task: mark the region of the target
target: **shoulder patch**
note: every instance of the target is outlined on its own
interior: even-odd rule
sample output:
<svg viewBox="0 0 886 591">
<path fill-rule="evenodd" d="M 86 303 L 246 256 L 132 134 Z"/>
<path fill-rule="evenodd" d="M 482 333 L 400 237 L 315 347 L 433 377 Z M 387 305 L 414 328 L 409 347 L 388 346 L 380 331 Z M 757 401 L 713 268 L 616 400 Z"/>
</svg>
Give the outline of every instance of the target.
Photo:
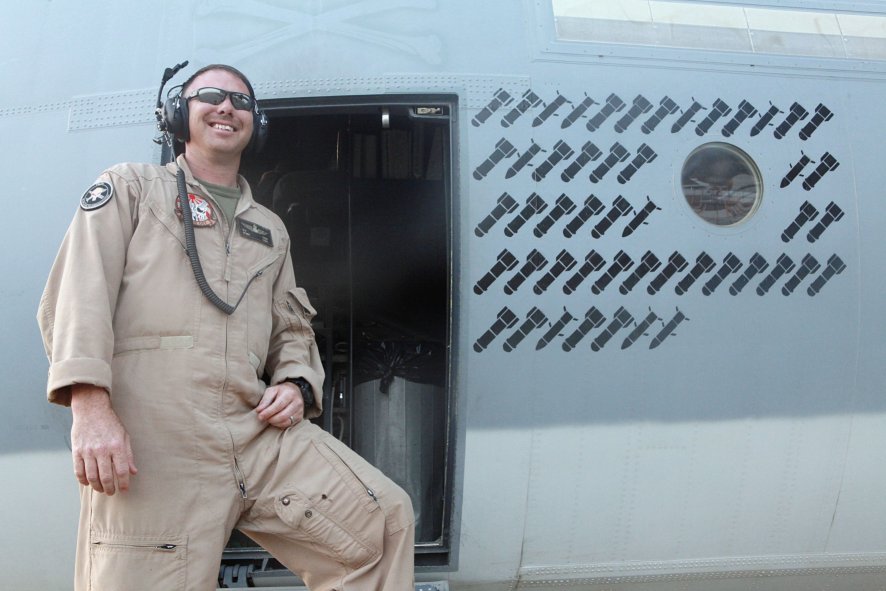
<svg viewBox="0 0 886 591">
<path fill-rule="evenodd" d="M 113 188 L 108 182 L 100 181 L 92 185 L 83 195 L 80 200 L 80 207 L 84 210 L 89 211 L 97 209 L 101 207 L 110 201 L 113 195 Z"/>
</svg>

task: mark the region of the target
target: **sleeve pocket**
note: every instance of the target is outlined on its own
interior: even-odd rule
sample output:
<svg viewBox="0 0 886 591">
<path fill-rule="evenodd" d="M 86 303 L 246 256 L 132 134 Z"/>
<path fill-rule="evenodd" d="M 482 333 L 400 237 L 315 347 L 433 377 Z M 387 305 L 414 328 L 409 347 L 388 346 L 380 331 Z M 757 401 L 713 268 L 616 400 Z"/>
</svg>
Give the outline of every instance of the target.
<svg viewBox="0 0 886 591">
<path fill-rule="evenodd" d="M 305 331 L 310 330 L 312 319 L 316 316 L 316 311 L 311 305 L 304 289 L 299 287 L 288 291 L 282 299 L 277 301 L 277 307 L 281 315 L 286 321 L 291 329 Z"/>
</svg>

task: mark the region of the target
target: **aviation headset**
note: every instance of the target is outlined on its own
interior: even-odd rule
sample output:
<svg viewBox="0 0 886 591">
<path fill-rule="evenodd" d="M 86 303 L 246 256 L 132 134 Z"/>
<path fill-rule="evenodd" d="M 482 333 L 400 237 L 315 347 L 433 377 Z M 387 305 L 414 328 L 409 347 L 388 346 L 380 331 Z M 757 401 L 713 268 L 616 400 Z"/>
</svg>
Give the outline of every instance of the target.
<svg viewBox="0 0 886 591">
<path fill-rule="evenodd" d="M 212 64 L 199 69 L 193 74 L 181 85 L 172 88 L 165 102 L 161 100 L 163 87 L 178 71 L 187 65 L 186 61 L 172 68 L 166 68 L 158 96 L 156 113 L 158 129 L 165 135 L 171 146 L 171 138 L 183 143 L 190 140 L 188 99 L 181 94 L 201 73 L 212 70 L 221 70 L 229 72 L 237 77 L 245 84 L 254 103 L 252 114 L 253 122 L 253 131 L 249 143 L 244 151 L 248 156 L 260 152 L 267 140 L 269 128 L 268 120 L 264 112 L 258 108 L 253 87 L 244 74 L 235 68 L 226 65 Z"/>
</svg>

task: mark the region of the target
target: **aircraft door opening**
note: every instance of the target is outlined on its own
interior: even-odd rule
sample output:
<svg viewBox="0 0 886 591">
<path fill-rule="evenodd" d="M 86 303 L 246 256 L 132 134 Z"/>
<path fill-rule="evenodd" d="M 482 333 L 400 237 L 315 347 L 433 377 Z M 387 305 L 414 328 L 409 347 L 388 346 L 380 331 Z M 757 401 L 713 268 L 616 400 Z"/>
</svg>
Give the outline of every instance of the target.
<svg viewBox="0 0 886 591">
<path fill-rule="evenodd" d="M 383 471 L 411 495 L 416 513 L 416 564 L 439 565 L 448 563 L 451 464 L 449 370 L 450 333 L 451 131 L 449 116 L 455 109 L 454 97 L 417 97 L 382 97 L 322 107 L 282 101 L 261 105 L 270 118 L 271 136 L 262 154 L 242 166 L 259 202 L 274 210 L 288 227 L 296 282 L 306 290 L 316 313 L 314 328 L 326 372 L 323 415 L 316 421 Z M 223 567 L 254 560 L 253 576 L 273 567 L 265 553 L 241 533 L 234 532 L 225 554 Z"/>
</svg>

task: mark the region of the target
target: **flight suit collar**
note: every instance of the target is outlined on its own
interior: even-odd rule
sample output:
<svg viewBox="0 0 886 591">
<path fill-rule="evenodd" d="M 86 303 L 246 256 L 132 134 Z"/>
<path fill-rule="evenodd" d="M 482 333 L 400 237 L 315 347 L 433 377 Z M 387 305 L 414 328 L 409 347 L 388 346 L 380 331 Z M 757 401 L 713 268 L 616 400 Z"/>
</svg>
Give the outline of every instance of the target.
<svg viewBox="0 0 886 591">
<path fill-rule="evenodd" d="M 198 188 L 202 194 L 211 197 L 210 193 L 193 175 L 186 161 L 184 154 L 177 156 L 175 163 L 171 162 L 166 164 L 167 170 L 173 175 L 177 174 L 177 171 L 180 167 L 184 172 L 187 185 Z M 255 207 L 256 203 L 253 196 L 248 182 L 243 176 L 238 174 L 238 184 L 241 191 L 241 197 L 235 211 L 235 218 L 249 209 Z"/>
</svg>

